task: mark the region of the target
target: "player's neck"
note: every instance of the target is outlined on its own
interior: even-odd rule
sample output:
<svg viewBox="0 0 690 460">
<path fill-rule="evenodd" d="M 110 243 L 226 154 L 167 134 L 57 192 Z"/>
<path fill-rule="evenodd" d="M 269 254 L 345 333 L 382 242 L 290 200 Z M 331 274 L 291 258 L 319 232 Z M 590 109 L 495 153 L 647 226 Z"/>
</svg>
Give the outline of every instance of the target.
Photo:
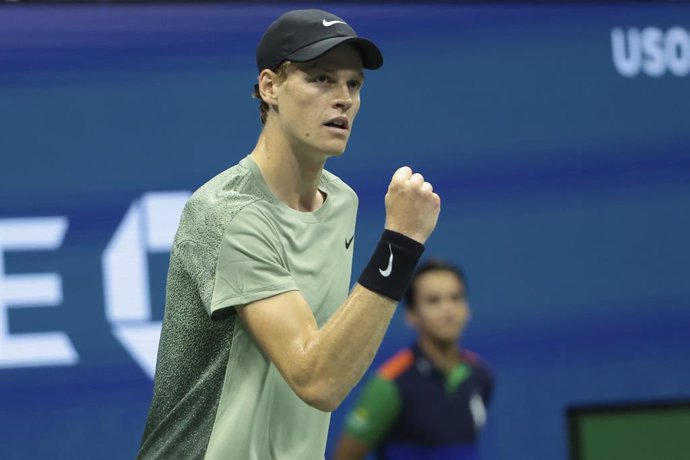
<svg viewBox="0 0 690 460">
<path fill-rule="evenodd" d="M 431 360 L 435 367 L 442 370 L 446 373 L 451 372 L 460 361 L 460 349 L 457 341 L 443 341 L 437 340 L 425 334 L 421 334 L 418 338 L 417 341 L 424 354 Z"/>
<path fill-rule="evenodd" d="M 271 136 L 262 133 L 251 155 L 258 166 L 266 183 L 273 194 L 291 208 L 307 212 L 316 210 L 324 203 L 325 197 L 319 192 L 318 188 L 325 161 L 310 160 L 294 151 L 293 147 L 280 136 Z"/>
</svg>

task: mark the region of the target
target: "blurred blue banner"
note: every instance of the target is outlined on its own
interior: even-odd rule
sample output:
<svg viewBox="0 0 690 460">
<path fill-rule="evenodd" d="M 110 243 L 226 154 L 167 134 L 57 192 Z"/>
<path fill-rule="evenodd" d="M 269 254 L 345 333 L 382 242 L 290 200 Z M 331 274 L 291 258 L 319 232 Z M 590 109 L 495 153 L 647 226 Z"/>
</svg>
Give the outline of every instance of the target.
<svg viewBox="0 0 690 460">
<path fill-rule="evenodd" d="M 346 154 L 326 165 L 358 191 L 360 201 L 353 277 L 363 268 L 384 224 L 383 197 L 393 170 L 406 163 L 424 174 L 442 197 L 442 216 L 426 253 L 458 261 L 468 273 L 473 320 L 462 343 L 482 356 L 497 372 L 497 388 L 482 446 L 483 459 L 566 459 L 566 405 L 573 404 L 690 396 L 690 243 L 690 5 L 530 6 L 376 5 L 335 5 L 328 8 L 380 45 L 386 61 L 382 70 L 368 73 L 361 107 Z M 182 205 L 190 192 L 249 153 L 260 131 L 257 103 L 250 96 L 255 79 L 254 49 L 266 25 L 291 6 L 271 4 L 213 5 L 5 6 L 0 11 L 0 434 L 0 458 L 132 459 L 138 447 L 152 393 L 152 375 L 163 305 L 168 252 Z M 375 364 L 412 340 L 413 334 L 396 315 Z M 357 388 L 331 419 L 330 449 L 357 394 Z"/>
</svg>

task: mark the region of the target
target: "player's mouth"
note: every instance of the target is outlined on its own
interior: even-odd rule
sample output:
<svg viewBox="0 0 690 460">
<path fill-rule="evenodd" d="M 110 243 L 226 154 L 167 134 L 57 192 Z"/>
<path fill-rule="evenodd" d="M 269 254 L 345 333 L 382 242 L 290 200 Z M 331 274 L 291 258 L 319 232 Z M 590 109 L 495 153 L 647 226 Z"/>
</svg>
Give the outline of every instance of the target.
<svg viewBox="0 0 690 460">
<path fill-rule="evenodd" d="M 331 131 L 336 132 L 342 134 L 346 134 L 349 130 L 349 120 L 345 117 L 336 117 L 324 123 L 324 126 L 328 127 Z"/>
</svg>

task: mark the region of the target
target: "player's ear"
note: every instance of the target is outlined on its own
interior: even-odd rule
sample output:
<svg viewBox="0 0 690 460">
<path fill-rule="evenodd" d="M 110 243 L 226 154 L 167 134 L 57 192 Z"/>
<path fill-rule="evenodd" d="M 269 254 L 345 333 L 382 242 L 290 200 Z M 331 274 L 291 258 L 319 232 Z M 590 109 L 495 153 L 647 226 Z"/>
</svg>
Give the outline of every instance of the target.
<svg viewBox="0 0 690 460">
<path fill-rule="evenodd" d="M 269 69 L 265 69 L 260 72 L 258 79 L 258 86 L 260 95 L 263 101 L 270 105 L 277 105 L 277 101 L 276 88 L 278 79 L 276 73 Z"/>
</svg>

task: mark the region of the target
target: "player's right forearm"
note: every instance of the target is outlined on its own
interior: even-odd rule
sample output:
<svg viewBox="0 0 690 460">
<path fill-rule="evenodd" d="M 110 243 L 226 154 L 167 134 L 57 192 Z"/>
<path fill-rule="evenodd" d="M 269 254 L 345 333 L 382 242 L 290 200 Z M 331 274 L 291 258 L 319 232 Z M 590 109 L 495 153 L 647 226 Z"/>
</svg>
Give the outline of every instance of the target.
<svg viewBox="0 0 690 460">
<path fill-rule="evenodd" d="M 305 399 L 314 406 L 327 411 L 335 410 L 349 392 L 361 378 L 370 365 L 394 313 L 397 302 L 363 287 L 357 284 L 343 304 L 323 327 L 310 337 L 305 347 L 305 353 L 308 357 L 307 361 L 311 364 L 308 387 L 304 391 Z"/>
</svg>

